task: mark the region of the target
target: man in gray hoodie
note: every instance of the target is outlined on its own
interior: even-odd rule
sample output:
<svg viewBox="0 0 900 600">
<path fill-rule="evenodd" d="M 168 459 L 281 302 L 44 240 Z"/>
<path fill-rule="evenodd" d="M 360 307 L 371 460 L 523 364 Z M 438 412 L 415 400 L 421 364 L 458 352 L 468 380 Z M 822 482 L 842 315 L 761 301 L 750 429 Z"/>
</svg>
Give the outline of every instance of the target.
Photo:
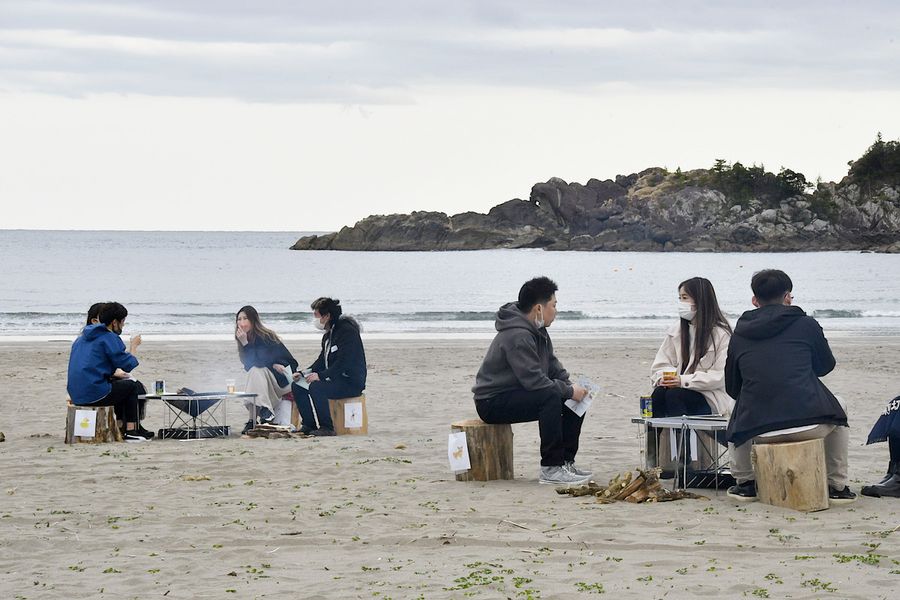
<svg viewBox="0 0 900 600">
<path fill-rule="evenodd" d="M 565 400 L 572 398 L 580 402 L 587 394 L 587 389 L 571 383 L 568 374 L 554 354 L 552 343 L 547 331 L 557 314 L 556 284 L 547 277 L 538 277 L 525 283 L 520 290 L 517 302 L 507 303 L 497 311 L 495 326 L 498 332 L 491 344 L 476 377 L 476 383 L 472 389 L 478 414 L 484 422 L 494 424 L 538 421 L 541 441 L 541 461 L 540 484 L 575 485 L 587 482 L 592 473 L 575 468 L 574 460 L 577 452 L 583 419 L 565 405 Z"/>
</svg>

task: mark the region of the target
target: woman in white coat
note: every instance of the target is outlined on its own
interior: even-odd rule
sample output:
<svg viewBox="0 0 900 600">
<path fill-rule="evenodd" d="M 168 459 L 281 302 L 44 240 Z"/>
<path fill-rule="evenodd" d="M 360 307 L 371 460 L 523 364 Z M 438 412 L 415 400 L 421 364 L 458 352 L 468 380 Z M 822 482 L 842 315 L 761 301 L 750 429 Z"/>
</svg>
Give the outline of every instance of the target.
<svg viewBox="0 0 900 600">
<path fill-rule="evenodd" d="M 705 278 L 694 277 L 679 284 L 679 323 L 668 331 L 651 367 L 651 379 L 655 387 L 652 397 L 653 417 L 710 414 L 730 415 L 735 401 L 725 392 L 724 373 L 727 351 L 732 332 L 731 327 L 720 308 L 711 282 Z"/>
</svg>

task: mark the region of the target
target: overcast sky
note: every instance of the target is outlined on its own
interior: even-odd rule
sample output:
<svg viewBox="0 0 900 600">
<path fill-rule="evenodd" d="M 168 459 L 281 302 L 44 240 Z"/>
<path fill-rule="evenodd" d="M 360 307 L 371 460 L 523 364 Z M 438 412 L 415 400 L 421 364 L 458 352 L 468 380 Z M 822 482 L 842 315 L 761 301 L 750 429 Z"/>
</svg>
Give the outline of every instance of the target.
<svg viewBox="0 0 900 600">
<path fill-rule="evenodd" d="M 58 0 L 0 0 L 0 195 L 4 208 L 0 228 L 331 230 L 371 214 L 417 210 L 482 211 L 513 197 L 527 198 L 532 184 L 556 175 L 570 181 L 611 178 L 653 166 L 708 168 L 716 158 L 801 171 L 811 179 L 839 180 L 880 131 L 889 139 L 900 138 L 900 2 L 767 2 L 431 1 Z"/>
</svg>

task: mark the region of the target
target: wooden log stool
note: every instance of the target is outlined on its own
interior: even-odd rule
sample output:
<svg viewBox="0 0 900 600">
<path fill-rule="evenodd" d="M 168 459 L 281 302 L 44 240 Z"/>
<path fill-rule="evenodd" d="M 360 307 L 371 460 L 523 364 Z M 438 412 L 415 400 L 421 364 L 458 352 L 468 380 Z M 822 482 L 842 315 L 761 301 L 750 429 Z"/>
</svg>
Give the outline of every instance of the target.
<svg viewBox="0 0 900 600">
<path fill-rule="evenodd" d="M 336 435 L 368 435 L 368 421 L 365 394 L 358 397 L 329 400 L 329 409 Z M 291 423 L 298 429 L 300 428 L 300 419 L 298 410 L 295 401 L 292 405 Z M 351 416 L 351 421 L 345 420 L 345 416 Z M 352 424 L 355 418 L 356 425 Z"/>
<path fill-rule="evenodd" d="M 821 438 L 798 442 L 763 444 L 754 444 L 753 452 L 758 500 L 768 504 L 808 512 L 823 510 L 829 508 L 824 442 Z"/>
<path fill-rule="evenodd" d="M 510 424 L 487 424 L 478 419 L 471 419 L 451 423 L 451 432 L 465 432 L 471 468 L 467 471 L 456 474 L 456 480 L 461 481 L 485 481 L 501 479 L 506 480 L 514 479 L 513 454 L 513 434 Z"/>
<path fill-rule="evenodd" d="M 123 435 L 117 423 L 113 406 L 83 406 L 73 405 L 70 400 L 67 405 L 65 444 L 88 443 L 97 443 L 120 442 L 124 441 Z M 93 437 L 84 437 L 75 435 L 77 411 L 90 411 L 95 413 L 95 432 Z"/>
</svg>

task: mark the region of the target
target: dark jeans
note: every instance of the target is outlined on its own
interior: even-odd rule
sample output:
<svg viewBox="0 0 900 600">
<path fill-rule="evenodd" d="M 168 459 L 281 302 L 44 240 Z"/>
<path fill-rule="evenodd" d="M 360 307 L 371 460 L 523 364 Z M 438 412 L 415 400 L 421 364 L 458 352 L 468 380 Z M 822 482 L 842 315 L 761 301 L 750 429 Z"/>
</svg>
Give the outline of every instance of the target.
<svg viewBox="0 0 900 600">
<path fill-rule="evenodd" d="M 144 388 L 139 382 L 129 379 L 115 379 L 111 381 L 112 389 L 108 395 L 88 405 L 89 406 L 113 406 L 117 419 L 126 423 L 139 423 L 139 416 L 140 410 L 138 396 Z"/>
<path fill-rule="evenodd" d="M 521 389 L 501 394 L 488 399 L 476 400 L 476 409 L 480 418 L 487 424 L 500 424 L 538 421 L 541 441 L 541 466 L 561 466 L 566 461 L 573 461 L 577 453 L 583 417 L 579 417 L 565 405 L 560 393 L 554 386 L 543 390 L 531 391 Z"/>
<path fill-rule="evenodd" d="M 652 407 L 653 417 L 661 417 L 691 415 L 705 415 L 713 413 L 703 395 L 698 392 L 682 388 L 667 388 L 659 385 L 652 393 Z"/>
<path fill-rule="evenodd" d="M 329 407 L 329 399 L 335 399 L 350 398 L 358 396 L 362 393 L 361 389 L 344 381 L 338 380 L 320 381 L 312 382 L 307 390 L 293 383 L 292 387 L 293 395 L 300 415 L 302 425 L 316 430 L 316 419 L 313 413 L 313 405 L 318 418 L 318 428 L 327 429 L 334 429 Z"/>
</svg>

